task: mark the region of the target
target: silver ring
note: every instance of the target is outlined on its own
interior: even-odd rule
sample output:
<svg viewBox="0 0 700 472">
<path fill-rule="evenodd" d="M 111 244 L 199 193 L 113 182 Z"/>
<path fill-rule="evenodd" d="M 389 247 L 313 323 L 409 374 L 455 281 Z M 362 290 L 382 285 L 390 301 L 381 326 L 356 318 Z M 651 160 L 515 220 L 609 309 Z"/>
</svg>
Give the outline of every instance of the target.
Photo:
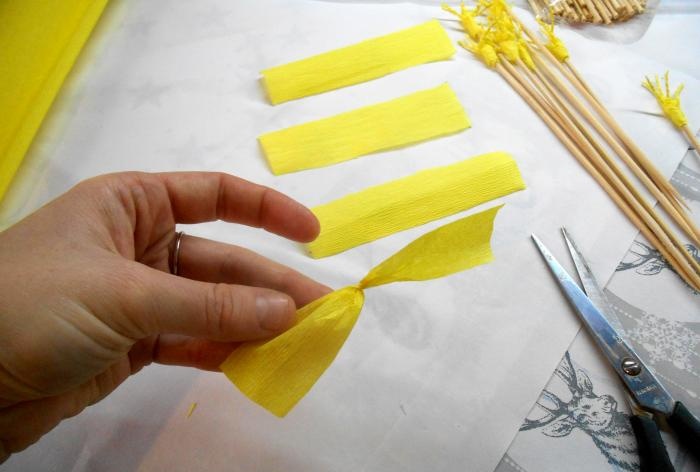
<svg viewBox="0 0 700 472">
<path fill-rule="evenodd" d="M 171 270 L 174 275 L 179 275 L 179 260 L 182 237 L 186 234 L 182 231 L 180 231 L 175 233 L 175 245 L 172 258 Z"/>
</svg>

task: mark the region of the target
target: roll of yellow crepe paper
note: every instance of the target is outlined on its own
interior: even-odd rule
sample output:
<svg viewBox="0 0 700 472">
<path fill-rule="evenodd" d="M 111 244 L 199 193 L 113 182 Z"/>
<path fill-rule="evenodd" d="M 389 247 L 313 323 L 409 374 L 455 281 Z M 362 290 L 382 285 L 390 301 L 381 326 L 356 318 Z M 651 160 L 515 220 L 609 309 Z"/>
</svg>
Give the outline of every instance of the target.
<svg viewBox="0 0 700 472">
<path fill-rule="evenodd" d="M 438 278 L 490 262 L 493 258 L 490 242 L 495 217 L 501 205 L 445 225 L 420 237 L 372 269 L 359 284 L 335 291 L 298 310 L 296 324 L 287 331 L 270 340 L 246 343 L 237 348 L 220 367 L 227 377 L 249 398 L 277 416 L 285 416 L 305 395 L 334 360 L 351 331 L 361 311 L 364 300 L 363 289 L 400 281 L 417 281 Z"/>
<path fill-rule="evenodd" d="M 107 4 L 107 0 L 1 0 L 0 5 L 0 108 L 2 115 L 0 122 L 0 200 L 3 197 L 23 158 L 64 80 Z"/>
</svg>

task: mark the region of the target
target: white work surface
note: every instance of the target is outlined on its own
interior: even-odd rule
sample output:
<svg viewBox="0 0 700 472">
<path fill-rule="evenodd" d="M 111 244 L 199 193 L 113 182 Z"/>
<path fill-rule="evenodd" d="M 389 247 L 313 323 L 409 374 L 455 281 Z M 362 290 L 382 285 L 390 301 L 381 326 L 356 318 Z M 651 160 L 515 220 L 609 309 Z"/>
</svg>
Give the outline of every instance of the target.
<svg viewBox="0 0 700 472">
<path fill-rule="evenodd" d="M 7 226 L 86 177 L 113 171 L 211 170 L 227 172 L 274 187 L 310 206 L 422 169 L 454 162 L 482 153 L 501 149 L 514 155 L 528 189 L 479 208 L 507 203 L 497 218 L 493 242 L 495 263 L 438 280 L 369 289 L 363 314 L 338 357 L 314 388 L 286 418 L 278 419 L 245 398 L 222 375 L 172 367 L 152 366 L 129 380 L 106 400 L 65 422 L 30 449 L 11 458 L 2 470 L 218 470 L 355 471 L 494 470 L 580 327 L 529 241 L 529 233 L 538 232 L 563 257 L 557 229 L 564 224 L 573 232 L 601 281 L 607 281 L 637 234 L 599 188 L 503 80 L 461 49 L 452 60 L 415 67 L 374 81 L 273 107 L 267 103 L 258 79 L 260 69 L 448 15 L 434 5 L 325 3 L 308 1 L 112 1 L 58 99 L 0 209 L 0 228 Z M 269 172 L 255 139 L 259 134 L 438 85 L 446 80 L 456 91 L 474 125 L 457 135 L 320 169 L 276 177 Z M 644 74 L 663 72 L 668 66 L 638 54 L 644 50 L 592 41 L 570 31 L 562 31 L 575 63 L 625 128 L 670 177 L 688 146 L 664 120 L 645 112 L 657 112 L 653 98 L 638 85 Z M 408 242 L 457 216 L 413 229 L 326 259 L 314 261 L 297 245 L 257 230 L 219 223 L 184 228 L 188 233 L 243 245 L 296 268 L 334 287 L 356 283 L 370 268 Z M 691 123 L 700 123 L 700 82 L 674 69 L 673 81 L 686 81 L 684 99 Z M 667 51 L 688 46 L 688 31 L 670 26 Z M 191 418 L 185 417 L 192 401 L 199 404 Z"/>
</svg>

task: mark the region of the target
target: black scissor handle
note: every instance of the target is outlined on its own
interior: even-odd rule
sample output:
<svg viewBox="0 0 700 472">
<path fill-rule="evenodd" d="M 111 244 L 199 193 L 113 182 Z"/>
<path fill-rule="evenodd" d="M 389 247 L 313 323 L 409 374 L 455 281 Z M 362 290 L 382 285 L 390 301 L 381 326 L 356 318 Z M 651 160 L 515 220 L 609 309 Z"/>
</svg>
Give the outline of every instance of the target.
<svg viewBox="0 0 700 472">
<path fill-rule="evenodd" d="M 638 448 L 638 452 L 640 459 L 640 472 L 676 472 L 669 457 L 665 446 L 660 435 L 658 427 L 654 420 L 650 417 L 633 415 L 629 418 L 637 440 Z"/>
<path fill-rule="evenodd" d="M 691 454 L 700 461 L 700 422 L 685 406 L 682 402 L 678 401 L 675 405 L 673 412 L 668 418 L 668 423 L 674 431 L 680 444 Z"/>
</svg>

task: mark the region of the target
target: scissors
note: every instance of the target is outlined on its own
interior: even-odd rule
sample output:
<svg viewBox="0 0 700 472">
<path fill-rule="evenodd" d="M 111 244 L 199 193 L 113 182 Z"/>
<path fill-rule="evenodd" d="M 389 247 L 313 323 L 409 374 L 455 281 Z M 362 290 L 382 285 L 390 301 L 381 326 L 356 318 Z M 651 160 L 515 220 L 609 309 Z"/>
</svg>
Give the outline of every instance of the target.
<svg viewBox="0 0 700 472">
<path fill-rule="evenodd" d="M 680 443 L 700 461 L 700 421 L 687 409 L 683 403 L 674 399 L 609 321 L 605 314 L 612 311 L 601 289 L 595 279 L 585 259 L 567 232 L 563 227 L 562 232 L 582 284 L 583 291 L 554 257 L 537 236 L 533 234 L 532 238 L 568 300 L 631 395 L 630 401 L 633 414 L 630 419 L 638 444 L 638 450 L 640 457 L 640 467 L 642 471 L 675 471 L 659 432 L 654 418 L 663 417 L 675 433 Z"/>
</svg>

